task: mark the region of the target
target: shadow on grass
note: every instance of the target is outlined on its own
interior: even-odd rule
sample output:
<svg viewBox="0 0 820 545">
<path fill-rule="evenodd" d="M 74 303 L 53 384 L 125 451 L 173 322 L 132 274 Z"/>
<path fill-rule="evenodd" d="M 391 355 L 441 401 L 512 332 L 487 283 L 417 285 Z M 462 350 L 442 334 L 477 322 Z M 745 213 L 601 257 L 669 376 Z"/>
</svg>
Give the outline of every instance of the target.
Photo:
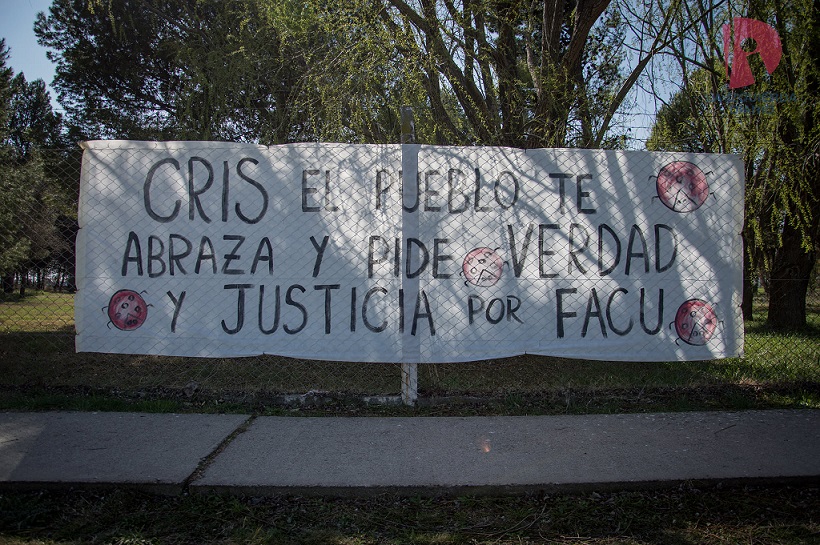
<svg viewBox="0 0 820 545">
<path fill-rule="evenodd" d="M 0 333 L 0 354 L 43 353 L 74 353 L 74 347 L 75 331 L 73 325 L 65 325 L 52 331 L 44 332 L 22 332 Z"/>
<path fill-rule="evenodd" d="M 504 395 L 464 396 L 440 396 L 423 391 L 417 406 L 371 403 L 360 396 L 336 392 L 318 392 L 300 396 L 285 396 L 271 391 L 239 392 L 161 388 L 146 389 L 138 391 L 103 389 L 83 387 L 0 387 L 0 410 L 27 411 L 66 410 L 89 411 L 119 411 L 165 413 L 224 413 L 287 416 L 500 416 L 639 413 L 820 408 L 820 381 L 758 386 L 727 384 L 693 388 L 673 387 L 602 389 L 577 388 L 527 393 L 511 393 Z"/>
<path fill-rule="evenodd" d="M 786 332 L 773 330 L 763 321 L 746 323 L 746 355 L 742 358 L 706 361 L 644 362 L 587 361 L 526 355 L 477 362 L 418 365 L 418 382 L 422 406 L 416 412 L 390 409 L 397 414 L 447 414 L 446 403 L 453 406 L 452 414 L 492 414 L 479 406 L 491 407 L 495 414 L 547 414 L 593 412 L 631 412 L 649 410 L 692 410 L 797 407 L 820 407 L 820 315 L 812 312 L 809 327 Z M 399 396 L 401 385 L 401 365 L 299 360 L 269 355 L 240 358 L 192 358 L 74 352 L 74 329 L 72 325 L 54 326 L 48 331 L 19 331 L 0 333 L 0 395 L 4 395 L 3 407 L 37 410 L 66 408 L 75 410 L 226 411 L 263 413 L 295 409 L 281 402 L 285 394 L 300 394 L 296 411 L 347 414 L 378 413 L 383 410 L 361 407 L 363 396 Z M 23 299 L 26 304 L 39 298 L 36 293 Z M 39 304 L 56 294 L 44 293 Z M 68 302 L 71 296 L 58 294 Z M 25 327 L 25 321 L 11 325 Z"/>
<path fill-rule="evenodd" d="M 803 327 L 790 329 L 774 328 L 764 321 L 755 321 L 751 322 L 747 322 L 745 326 L 745 330 L 747 334 L 758 335 L 770 337 L 778 337 L 807 340 L 820 340 L 820 324 L 810 323 Z"/>
<path fill-rule="evenodd" d="M 816 543 L 819 530 L 820 490 L 811 487 L 703 488 L 684 486 L 658 490 L 564 494 L 438 498 L 405 497 L 383 494 L 370 498 L 249 497 L 198 495 L 163 497 L 122 489 L 102 491 L 75 490 L 65 491 L 8 492 L 0 496 L 0 534 L 15 543 L 159 543 L 258 543 L 311 545 L 328 543 L 385 544 L 435 543 L 485 545 L 521 543 L 539 543 L 611 545 L 621 543 L 676 545 L 710 543 L 748 543 L 790 545 Z"/>
</svg>

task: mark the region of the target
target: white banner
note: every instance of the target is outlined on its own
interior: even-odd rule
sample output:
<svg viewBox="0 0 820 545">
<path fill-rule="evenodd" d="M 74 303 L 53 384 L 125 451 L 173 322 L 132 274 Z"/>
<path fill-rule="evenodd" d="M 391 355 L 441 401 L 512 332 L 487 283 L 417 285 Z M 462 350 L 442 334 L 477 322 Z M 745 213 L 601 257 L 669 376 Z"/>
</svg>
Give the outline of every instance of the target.
<svg viewBox="0 0 820 545">
<path fill-rule="evenodd" d="M 268 147 L 210 142 L 167 142 L 97 141 L 84 143 L 77 246 L 76 349 L 80 351 L 214 357 L 272 354 L 320 360 L 387 362 L 456 362 L 532 354 L 588 359 L 642 361 L 697 360 L 737 356 L 743 349 L 741 232 L 744 200 L 742 165 L 736 156 L 628 151 L 391 145 L 297 144 Z"/>
</svg>

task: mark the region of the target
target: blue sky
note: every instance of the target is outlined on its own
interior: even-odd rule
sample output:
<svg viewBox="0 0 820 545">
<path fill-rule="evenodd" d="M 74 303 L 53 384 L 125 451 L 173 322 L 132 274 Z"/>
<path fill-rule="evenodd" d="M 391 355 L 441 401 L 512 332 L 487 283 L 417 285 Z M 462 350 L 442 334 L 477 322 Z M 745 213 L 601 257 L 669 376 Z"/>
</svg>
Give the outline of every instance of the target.
<svg viewBox="0 0 820 545">
<path fill-rule="evenodd" d="M 36 14 L 41 11 L 47 12 L 52 0 L 0 0 L 0 37 L 5 38 L 6 45 L 12 50 L 7 64 L 14 70 L 15 74 L 23 72 L 28 81 L 42 79 L 49 86 L 54 76 L 54 65 L 46 58 L 46 49 L 38 45 L 33 29 Z M 50 88 L 52 102 L 56 108 L 55 93 Z"/>
</svg>

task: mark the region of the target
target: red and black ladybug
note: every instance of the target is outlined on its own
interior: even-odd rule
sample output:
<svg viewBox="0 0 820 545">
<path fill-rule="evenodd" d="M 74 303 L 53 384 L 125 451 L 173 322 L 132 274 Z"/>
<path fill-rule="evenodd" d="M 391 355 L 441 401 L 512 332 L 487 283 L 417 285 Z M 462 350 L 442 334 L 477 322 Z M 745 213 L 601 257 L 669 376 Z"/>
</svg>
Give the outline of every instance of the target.
<svg viewBox="0 0 820 545">
<path fill-rule="evenodd" d="M 679 338 L 688 344 L 699 346 L 705 345 L 713 337 L 718 325 L 718 320 L 715 312 L 711 305 L 701 299 L 690 299 L 683 303 L 677 311 L 673 324 Z"/>
<path fill-rule="evenodd" d="M 112 296 L 107 307 L 107 312 L 110 323 L 120 330 L 129 331 L 139 328 L 146 321 L 148 314 L 148 305 L 140 294 L 132 290 L 124 289 L 116 292 Z"/>
<path fill-rule="evenodd" d="M 663 167 L 658 174 L 656 182 L 657 195 L 663 204 L 673 211 L 681 213 L 692 212 L 700 208 L 709 196 L 710 191 L 706 176 L 700 168 L 692 163 L 678 160 Z"/>
</svg>

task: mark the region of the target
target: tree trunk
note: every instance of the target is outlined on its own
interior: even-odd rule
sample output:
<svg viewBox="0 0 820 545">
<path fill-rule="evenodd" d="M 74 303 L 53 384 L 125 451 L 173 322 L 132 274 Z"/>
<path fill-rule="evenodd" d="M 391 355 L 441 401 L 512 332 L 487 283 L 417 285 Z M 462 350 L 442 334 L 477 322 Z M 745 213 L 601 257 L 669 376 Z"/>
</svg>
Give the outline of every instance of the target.
<svg viewBox="0 0 820 545">
<path fill-rule="evenodd" d="M 14 273 L 10 273 L 2 276 L 2 283 L 3 293 L 8 294 L 13 293 L 14 289 Z"/>
<path fill-rule="evenodd" d="M 802 246 L 802 237 L 799 231 L 792 227 L 787 221 L 783 231 L 782 246 L 778 248 L 771 273 L 769 295 L 768 325 L 776 329 L 791 329 L 806 327 L 806 298 L 812 272 L 816 259 L 815 251 L 807 252 Z"/>
<path fill-rule="evenodd" d="M 756 290 L 756 272 L 752 262 L 751 254 L 751 250 L 746 242 L 747 238 L 744 232 L 743 239 L 743 280 L 741 309 L 744 321 L 753 321 L 753 300 Z"/>
</svg>

